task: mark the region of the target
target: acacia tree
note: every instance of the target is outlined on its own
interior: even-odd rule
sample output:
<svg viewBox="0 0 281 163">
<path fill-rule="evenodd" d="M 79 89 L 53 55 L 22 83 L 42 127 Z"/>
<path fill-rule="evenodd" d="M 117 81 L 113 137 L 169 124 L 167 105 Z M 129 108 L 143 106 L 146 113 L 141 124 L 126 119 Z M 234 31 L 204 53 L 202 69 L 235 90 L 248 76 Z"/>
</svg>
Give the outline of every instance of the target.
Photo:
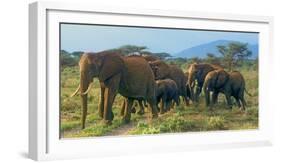
<svg viewBox="0 0 281 163">
<path fill-rule="evenodd" d="M 251 56 L 252 52 L 249 50 L 248 49 L 248 45 L 247 43 L 233 42 L 232 42 L 227 45 L 228 46 L 222 46 L 224 45 L 217 46 L 219 52 L 222 54 L 224 62 L 226 63 L 226 67 L 230 70 L 228 71 L 232 71 L 234 66 L 238 64 L 239 61 L 243 62 L 244 59 L 250 56 Z"/>
<path fill-rule="evenodd" d="M 129 45 L 125 45 L 118 48 L 118 49 L 122 51 L 122 53 L 126 55 L 136 53 L 141 54 L 142 52 L 143 51 L 147 49 L 147 47 L 145 46 L 141 46 Z"/>
<path fill-rule="evenodd" d="M 190 59 L 191 61 L 191 63 L 201 63 L 202 61 L 203 60 L 198 57 L 194 57 Z"/>
<path fill-rule="evenodd" d="M 211 53 L 207 53 L 206 63 L 207 62 L 211 64 L 220 65 L 220 59 L 213 54 Z"/>
</svg>

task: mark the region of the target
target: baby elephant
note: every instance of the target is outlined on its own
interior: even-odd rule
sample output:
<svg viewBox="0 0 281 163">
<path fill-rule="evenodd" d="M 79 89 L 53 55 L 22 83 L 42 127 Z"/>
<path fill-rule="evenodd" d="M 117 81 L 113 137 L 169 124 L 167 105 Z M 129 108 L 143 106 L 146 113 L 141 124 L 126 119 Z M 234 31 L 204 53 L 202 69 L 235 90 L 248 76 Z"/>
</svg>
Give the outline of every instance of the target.
<svg viewBox="0 0 281 163">
<path fill-rule="evenodd" d="M 161 100 L 160 110 L 160 114 L 162 114 L 166 111 L 170 110 L 170 109 L 172 105 L 173 101 L 176 102 L 177 106 L 179 105 L 179 91 L 177 86 L 175 82 L 176 81 L 174 81 L 170 79 L 166 79 L 162 80 L 157 80 L 156 83 L 157 87 L 156 91 L 157 105 Z"/>
<path fill-rule="evenodd" d="M 203 88 L 205 95 L 206 105 L 211 107 L 212 109 L 212 105 L 217 102 L 218 95 L 220 92 L 225 94 L 226 99 L 229 107 L 230 109 L 232 106 L 231 97 L 232 95 L 235 99 L 237 103 L 239 108 L 245 110 L 245 107 L 246 103 L 244 97 L 244 90 L 247 94 L 245 87 L 245 81 L 241 73 L 237 71 L 234 71 L 229 73 L 221 69 L 222 70 L 214 70 L 208 73 L 206 77 L 204 83 Z M 212 97 L 212 101 L 210 101 L 210 92 L 213 92 Z"/>
</svg>

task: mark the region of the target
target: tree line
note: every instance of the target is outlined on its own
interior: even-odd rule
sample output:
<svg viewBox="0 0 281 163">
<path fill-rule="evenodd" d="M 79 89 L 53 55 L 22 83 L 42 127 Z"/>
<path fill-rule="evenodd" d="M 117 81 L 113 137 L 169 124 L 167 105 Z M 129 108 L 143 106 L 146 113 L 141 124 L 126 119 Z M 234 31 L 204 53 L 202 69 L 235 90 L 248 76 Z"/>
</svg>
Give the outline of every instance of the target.
<svg viewBox="0 0 281 163">
<path fill-rule="evenodd" d="M 118 48 L 110 49 L 106 51 L 118 51 L 124 55 L 129 55 L 133 54 L 138 55 L 150 55 L 155 56 L 161 59 L 166 61 L 171 64 L 175 64 L 181 67 L 185 64 L 197 62 L 195 63 L 202 63 L 202 62 L 220 65 L 226 68 L 231 72 L 235 67 L 246 66 L 250 67 L 253 66 L 257 69 L 258 62 L 258 58 L 254 59 L 248 59 L 253 54 L 248 48 L 248 44 L 239 42 L 232 42 L 227 45 L 221 45 L 217 46 L 218 52 L 219 52 L 219 56 L 214 55 L 216 54 L 208 53 L 206 58 L 200 58 L 196 57 L 187 59 L 188 58 L 174 58 L 171 54 L 164 52 L 160 52 L 156 53 L 152 52 L 145 46 L 125 45 Z M 80 55 L 84 53 L 81 51 L 68 52 L 64 50 L 60 50 L 60 58 L 61 56 L 60 62 L 62 67 L 69 66 L 76 66 L 81 56 Z"/>
</svg>

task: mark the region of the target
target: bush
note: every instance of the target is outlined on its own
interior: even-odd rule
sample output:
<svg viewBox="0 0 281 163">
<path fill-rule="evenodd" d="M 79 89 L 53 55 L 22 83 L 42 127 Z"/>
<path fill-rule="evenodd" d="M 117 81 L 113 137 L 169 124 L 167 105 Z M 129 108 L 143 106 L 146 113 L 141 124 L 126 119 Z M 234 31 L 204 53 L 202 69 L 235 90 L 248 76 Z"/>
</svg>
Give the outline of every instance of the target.
<svg viewBox="0 0 281 163">
<path fill-rule="evenodd" d="M 63 53 L 61 54 L 60 63 L 62 67 L 67 66 L 74 66 L 78 64 L 79 58 L 73 57 L 67 54 Z"/>
<path fill-rule="evenodd" d="M 80 108 L 80 103 L 76 103 L 78 102 L 70 99 L 66 99 L 62 101 L 61 108 L 62 111 L 72 111 L 79 110 Z"/>
<path fill-rule="evenodd" d="M 207 127 L 208 129 L 212 129 L 213 130 L 218 129 L 220 130 L 225 129 L 225 119 L 223 117 L 219 116 L 212 116 L 214 117 L 210 117 L 207 121 Z"/>
<path fill-rule="evenodd" d="M 156 134 L 160 133 L 160 129 L 159 128 L 155 128 L 153 127 L 151 128 L 145 128 L 142 132 L 142 134 Z"/>
</svg>

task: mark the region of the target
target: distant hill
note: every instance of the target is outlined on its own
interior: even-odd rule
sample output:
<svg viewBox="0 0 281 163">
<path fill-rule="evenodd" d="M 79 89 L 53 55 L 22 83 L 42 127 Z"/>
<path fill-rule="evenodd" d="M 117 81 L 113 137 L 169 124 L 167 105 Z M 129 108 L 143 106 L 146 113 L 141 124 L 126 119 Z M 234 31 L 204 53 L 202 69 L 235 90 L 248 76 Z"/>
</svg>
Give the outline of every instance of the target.
<svg viewBox="0 0 281 163">
<path fill-rule="evenodd" d="M 178 53 L 173 54 L 174 57 L 189 58 L 197 57 L 200 58 L 205 58 L 207 55 L 207 53 L 212 53 L 216 55 L 216 56 L 220 56 L 222 55 L 218 52 L 217 47 L 219 45 L 227 45 L 232 42 L 236 42 L 235 41 L 227 40 L 219 40 L 211 42 L 204 44 L 185 49 Z M 258 55 L 258 45 L 256 44 L 249 44 L 248 47 L 251 52 L 252 50 L 252 54 L 250 58 L 256 58 Z"/>
</svg>

